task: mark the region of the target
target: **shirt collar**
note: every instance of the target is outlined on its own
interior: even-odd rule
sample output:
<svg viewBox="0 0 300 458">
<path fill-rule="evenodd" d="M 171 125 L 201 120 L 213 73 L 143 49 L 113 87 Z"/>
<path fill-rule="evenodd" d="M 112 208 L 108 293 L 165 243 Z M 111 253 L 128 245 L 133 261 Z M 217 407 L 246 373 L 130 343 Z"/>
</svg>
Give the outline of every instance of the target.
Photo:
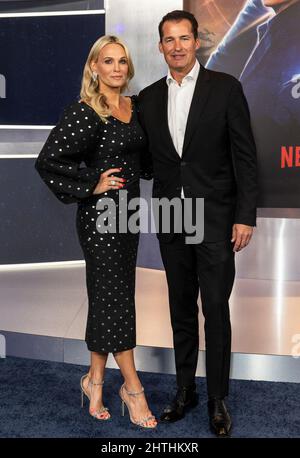
<svg viewBox="0 0 300 458">
<path fill-rule="evenodd" d="M 193 67 L 187 75 L 183 78 L 182 83 L 184 83 L 187 81 L 196 81 L 198 77 L 200 69 L 200 65 L 197 59 Z M 170 70 L 169 68 L 168 73 L 166 80 L 168 86 L 170 86 L 171 83 L 175 83 L 178 84 L 171 74 Z"/>
</svg>

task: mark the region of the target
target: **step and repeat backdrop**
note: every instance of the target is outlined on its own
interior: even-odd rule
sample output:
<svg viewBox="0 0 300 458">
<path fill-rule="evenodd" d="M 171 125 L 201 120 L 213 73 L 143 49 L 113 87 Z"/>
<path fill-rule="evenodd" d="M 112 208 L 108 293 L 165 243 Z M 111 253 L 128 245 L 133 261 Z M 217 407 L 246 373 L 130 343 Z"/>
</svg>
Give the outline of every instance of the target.
<svg viewBox="0 0 300 458">
<path fill-rule="evenodd" d="M 195 14 L 199 23 L 199 35 L 201 42 L 198 58 L 207 68 L 232 74 L 242 82 L 249 104 L 258 153 L 259 177 L 259 208 L 264 209 L 276 209 L 277 222 L 291 208 L 291 218 L 300 206 L 300 56 L 299 49 L 300 27 L 300 0 L 279 1 L 275 0 L 186 0 L 182 1 L 168 0 L 164 2 L 132 1 L 130 10 L 123 8 L 125 1 L 113 0 L 105 13 L 103 1 L 48 1 L 42 2 L 17 0 L 0 2 L 0 225 L 0 265 L 36 262 L 79 260 L 82 256 L 75 229 L 76 205 L 64 205 L 55 198 L 41 180 L 34 168 L 35 157 L 49 133 L 49 127 L 56 123 L 64 106 L 78 98 L 83 66 L 92 43 L 106 31 L 118 35 L 128 44 L 134 58 L 136 73 L 130 93 L 137 93 L 142 88 L 166 74 L 167 69 L 157 48 L 158 39 L 157 26 L 162 15 L 173 9 L 184 8 Z M 137 265 L 145 267 L 162 268 L 161 260 L 155 234 L 142 234 Z M 264 237 L 269 237 L 269 220 L 259 224 L 262 247 L 267 247 Z M 298 231 L 298 219 L 285 224 L 286 241 L 293 240 L 287 230 Z M 142 196 L 149 198 L 151 194 L 151 182 L 142 181 Z M 253 271 L 255 276 L 257 247 L 253 245 Z M 250 271 L 248 260 L 244 272 Z M 263 265 L 263 273 L 269 269 Z"/>
<path fill-rule="evenodd" d="M 200 25 L 200 37 L 202 44 L 199 53 L 200 60 L 210 69 L 231 74 L 240 80 L 243 86 L 249 105 L 258 153 L 259 179 L 260 188 L 259 207 L 300 208 L 300 54 L 299 50 L 300 36 L 300 0 L 216 0 L 210 1 L 204 0 L 192 1 L 187 0 L 182 3 L 184 8 L 195 14 Z"/>
<path fill-rule="evenodd" d="M 58 115 L 66 105 L 78 98 L 78 94 L 81 83 L 82 70 L 90 48 L 94 41 L 105 32 L 105 14 L 91 11 L 87 13 L 49 15 L 52 13 L 41 16 L 30 16 L 12 17 L 0 17 L 1 63 L 1 73 L 6 82 L 5 97 L 1 99 L 0 125 L 54 125 L 57 121 Z"/>
</svg>

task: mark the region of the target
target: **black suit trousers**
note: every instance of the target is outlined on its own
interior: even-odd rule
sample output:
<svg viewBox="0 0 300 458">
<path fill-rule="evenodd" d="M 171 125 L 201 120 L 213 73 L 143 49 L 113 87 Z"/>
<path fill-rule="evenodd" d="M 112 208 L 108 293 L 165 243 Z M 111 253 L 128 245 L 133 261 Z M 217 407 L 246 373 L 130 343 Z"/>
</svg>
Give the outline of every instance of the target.
<svg viewBox="0 0 300 458">
<path fill-rule="evenodd" d="M 206 370 L 208 396 L 224 397 L 228 395 L 231 345 L 231 330 L 229 306 L 229 299 L 234 281 L 235 269 L 233 243 L 229 240 L 214 242 L 203 242 L 199 244 L 186 244 L 184 234 L 176 234 L 170 243 L 159 242 L 162 258 L 166 273 L 168 286 L 171 323 L 173 331 L 173 338 L 177 379 L 178 386 L 189 386 L 194 385 L 197 366 L 199 345 L 198 307 L 197 302 L 200 287 L 202 310 L 205 322 Z"/>
</svg>

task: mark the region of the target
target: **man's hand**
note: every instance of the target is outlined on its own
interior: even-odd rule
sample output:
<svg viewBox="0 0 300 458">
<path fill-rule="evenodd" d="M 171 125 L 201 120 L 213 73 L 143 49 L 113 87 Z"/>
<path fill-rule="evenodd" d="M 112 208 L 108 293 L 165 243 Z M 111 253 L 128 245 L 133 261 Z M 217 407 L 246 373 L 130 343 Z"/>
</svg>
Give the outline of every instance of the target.
<svg viewBox="0 0 300 458">
<path fill-rule="evenodd" d="M 243 249 L 249 243 L 253 233 L 253 227 L 251 226 L 240 224 L 234 224 L 233 226 L 231 242 L 235 242 L 234 246 L 233 251 L 237 252 Z"/>
</svg>

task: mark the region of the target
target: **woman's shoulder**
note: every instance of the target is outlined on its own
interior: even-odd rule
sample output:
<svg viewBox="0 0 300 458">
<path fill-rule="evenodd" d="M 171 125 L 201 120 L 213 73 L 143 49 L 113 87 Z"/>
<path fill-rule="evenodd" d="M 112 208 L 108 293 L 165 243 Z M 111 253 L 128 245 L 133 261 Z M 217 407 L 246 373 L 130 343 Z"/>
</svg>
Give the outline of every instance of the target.
<svg viewBox="0 0 300 458">
<path fill-rule="evenodd" d="M 90 106 L 85 102 L 81 100 L 76 100 L 67 105 L 64 109 L 64 113 L 76 115 L 86 116 L 90 116 L 94 114 L 95 113 L 92 107 Z"/>
<path fill-rule="evenodd" d="M 64 122 L 68 122 L 72 124 L 73 121 L 79 128 L 82 125 L 88 125 L 93 124 L 93 126 L 99 125 L 99 117 L 92 107 L 85 102 L 80 100 L 75 100 L 69 104 L 63 109 L 62 114 L 60 120 Z"/>
</svg>

